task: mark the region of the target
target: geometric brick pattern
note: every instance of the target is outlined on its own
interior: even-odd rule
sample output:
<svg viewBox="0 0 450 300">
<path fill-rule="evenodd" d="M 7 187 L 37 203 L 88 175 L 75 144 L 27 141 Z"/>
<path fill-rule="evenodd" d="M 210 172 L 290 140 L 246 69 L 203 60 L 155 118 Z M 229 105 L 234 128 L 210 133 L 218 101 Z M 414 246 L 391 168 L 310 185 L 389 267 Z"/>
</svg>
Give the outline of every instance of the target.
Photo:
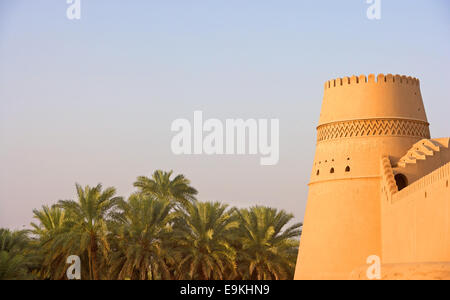
<svg viewBox="0 0 450 300">
<path fill-rule="evenodd" d="M 337 122 L 322 125 L 317 128 L 317 140 L 318 142 L 335 139 L 342 138 L 374 136 L 407 136 L 424 138 L 429 139 L 430 137 L 429 124 L 426 122 L 414 120 L 396 119 L 365 119 L 361 120 L 356 120 Z"/>
</svg>

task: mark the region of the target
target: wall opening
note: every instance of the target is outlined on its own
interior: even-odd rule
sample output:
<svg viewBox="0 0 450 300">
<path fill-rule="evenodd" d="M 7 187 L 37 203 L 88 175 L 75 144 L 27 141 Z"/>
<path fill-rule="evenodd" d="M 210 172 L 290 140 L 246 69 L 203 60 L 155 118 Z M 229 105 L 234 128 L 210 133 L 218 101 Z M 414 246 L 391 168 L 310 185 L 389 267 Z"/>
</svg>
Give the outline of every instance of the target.
<svg viewBox="0 0 450 300">
<path fill-rule="evenodd" d="M 399 191 L 400 191 L 408 186 L 408 181 L 405 175 L 401 174 L 396 174 L 395 177 L 394 177 Z"/>
<path fill-rule="evenodd" d="M 334 173 L 335 172 L 334 168 L 331 168 L 330 171 L 330 173 Z"/>
<path fill-rule="evenodd" d="M 317 176 L 321 173 L 319 172 L 321 171 L 317 170 L 316 174 Z"/>
<path fill-rule="evenodd" d="M 350 168 L 348 165 L 345 169 L 345 172 L 350 172 Z"/>
</svg>

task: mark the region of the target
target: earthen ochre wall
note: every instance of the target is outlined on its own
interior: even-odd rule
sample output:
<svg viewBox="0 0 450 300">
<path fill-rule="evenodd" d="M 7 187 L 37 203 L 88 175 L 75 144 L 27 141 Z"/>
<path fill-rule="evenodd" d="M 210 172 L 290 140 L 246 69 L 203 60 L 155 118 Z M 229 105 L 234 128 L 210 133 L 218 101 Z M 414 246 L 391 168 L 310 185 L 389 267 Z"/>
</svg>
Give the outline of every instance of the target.
<svg viewBox="0 0 450 300">
<path fill-rule="evenodd" d="M 390 201 L 384 196 L 382 207 L 382 255 L 383 263 L 391 264 L 395 263 L 450 262 L 450 189 L 449 185 L 450 175 L 450 162 L 440 168 L 425 176 L 399 192 L 393 194 Z"/>
<path fill-rule="evenodd" d="M 326 83 L 321 113 L 318 127 L 316 152 L 309 187 L 309 193 L 295 276 L 296 279 L 347 279 L 352 270 L 365 263 L 368 256 L 375 255 L 382 256 L 381 192 L 382 186 L 382 172 L 380 168 L 380 158 L 387 152 L 392 159 L 400 159 L 413 144 L 421 140 L 430 138 L 428 124 L 420 92 L 419 81 L 411 77 L 387 75 L 365 76 L 339 78 Z"/>
</svg>

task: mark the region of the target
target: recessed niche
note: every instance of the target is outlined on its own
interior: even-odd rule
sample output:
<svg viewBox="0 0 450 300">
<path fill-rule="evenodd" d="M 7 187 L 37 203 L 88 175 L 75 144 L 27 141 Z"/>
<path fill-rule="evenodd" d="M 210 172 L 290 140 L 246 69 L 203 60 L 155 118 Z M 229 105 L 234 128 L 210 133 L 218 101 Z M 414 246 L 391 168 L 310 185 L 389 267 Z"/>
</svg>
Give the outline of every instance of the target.
<svg viewBox="0 0 450 300">
<path fill-rule="evenodd" d="M 400 191 L 408 186 L 408 181 L 405 175 L 401 174 L 396 174 L 394 178 L 396 182 L 399 191 Z"/>
</svg>

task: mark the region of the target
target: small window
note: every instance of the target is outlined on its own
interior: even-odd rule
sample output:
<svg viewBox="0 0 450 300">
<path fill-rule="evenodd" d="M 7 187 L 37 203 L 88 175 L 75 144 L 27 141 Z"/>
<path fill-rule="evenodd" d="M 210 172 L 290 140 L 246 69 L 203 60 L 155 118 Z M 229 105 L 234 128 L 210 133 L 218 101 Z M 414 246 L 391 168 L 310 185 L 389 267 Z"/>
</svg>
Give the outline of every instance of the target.
<svg viewBox="0 0 450 300">
<path fill-rule="evenodd" d="M 319 176 L 320 172 L 321 171 L 317 170 L 316 175 Z"/>
<path fill-rule="evenodd" d="M 408 186 L 408 182 L 406 176 L 402 174 L 396 174 L 394 178 L 396 182 L 399 191 L 400 191 Z"/>
<path fill-rule="evenodd" d="M 332 168 L 329 170 L 331 171 L 329 172 L 333 174 L 335 172 L 334 168 Z"/>
<path fill-rule="evenodd" d="M 350 168 L 348 165 L 345 169 L 345 172 L 350 172 Z"/>
</svg>

